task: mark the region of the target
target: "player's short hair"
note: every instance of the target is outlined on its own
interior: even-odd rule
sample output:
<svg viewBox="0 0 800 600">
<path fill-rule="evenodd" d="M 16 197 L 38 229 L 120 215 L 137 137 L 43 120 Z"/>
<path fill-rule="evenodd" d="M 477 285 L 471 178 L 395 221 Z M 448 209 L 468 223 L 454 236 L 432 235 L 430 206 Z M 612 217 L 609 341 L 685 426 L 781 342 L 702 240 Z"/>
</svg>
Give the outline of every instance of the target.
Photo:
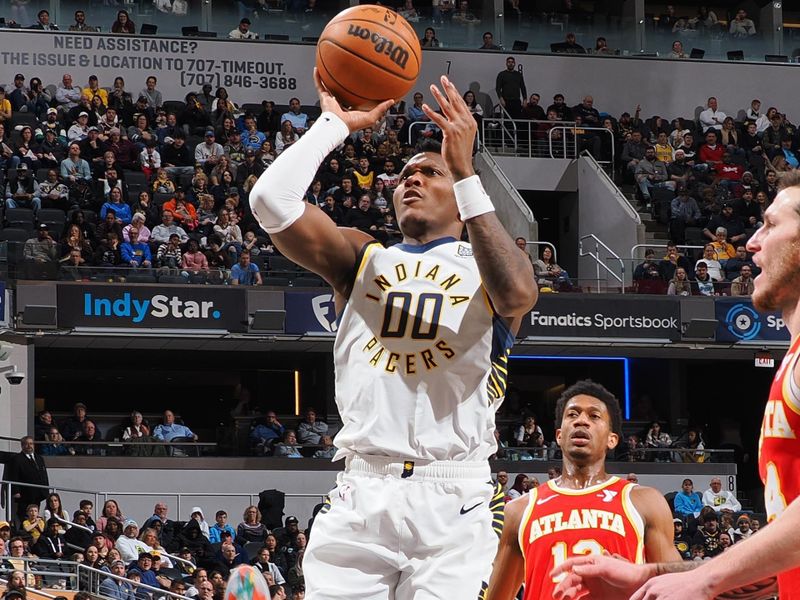
<svg viewBox="0 0 800 600">
<path fill-rule="evenodd" d="M 441 155 L 442 151 L 442 144 L 436 140 L 432 140 L 428 139 L 419 144 L 418 149 L 418 153 L 432 153 Z"/>
<path fill-rule="evenodd" d="M 621 437 L 622 417 L 619 400 L 609 391 L 603 385 L 594 382 L 590 379 L 585 379 L 577 382 L 565 390 L 557 401 L 555 411 L 555 421 L 560 429 L 563 420 L 563 416 L 567 402 L 574 397 L 580 395 L 586 395 L 596 398 L 605 404 L 611 420 L 611 431 Z"/>
</svg>

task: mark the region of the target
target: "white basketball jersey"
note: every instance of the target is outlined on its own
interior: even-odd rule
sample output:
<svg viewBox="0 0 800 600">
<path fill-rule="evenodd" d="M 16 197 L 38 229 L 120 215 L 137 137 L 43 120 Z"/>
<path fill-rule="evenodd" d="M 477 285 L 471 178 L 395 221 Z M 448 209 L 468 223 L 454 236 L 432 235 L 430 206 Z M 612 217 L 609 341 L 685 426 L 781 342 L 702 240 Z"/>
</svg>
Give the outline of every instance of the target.
<svg viewBox="0 0 800 600">
<path fill-rule="evenodd" d="M 376 243 L 364 247 L 348 304 L 343 312 L 334 348 L 336 376 L 336 400 L 344 426 L 335 438 L 338 458 L 354 454 L 378 455 L 423 460 L 483 461 L 496 451 L 494 416 L 505 395 L 508 355 L 514 339 L 503 319 L 495 315 L 481 281 L 470 244 L 445 237 L 421 246 L 399 244 L 386 249 Z"/>
</svg>

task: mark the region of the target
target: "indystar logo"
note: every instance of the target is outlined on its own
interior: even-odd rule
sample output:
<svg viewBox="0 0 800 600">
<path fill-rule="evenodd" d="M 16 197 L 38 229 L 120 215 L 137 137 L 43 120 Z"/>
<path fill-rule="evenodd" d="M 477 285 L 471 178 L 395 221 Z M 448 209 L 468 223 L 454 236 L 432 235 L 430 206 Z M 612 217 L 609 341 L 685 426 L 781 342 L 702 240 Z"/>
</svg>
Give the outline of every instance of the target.
<svg viewBox="0 0 800 600">
<path fill-rule="evenodd" d="M 91 293 L 84 293 L 84 316 L 93 317 L 116 317 L 122 319 L 129 319 L 134 323 L 140 323 L 147 317 L 159 318 L 190 319 L 221 319 L 221 312 L 214 308 L 214 301 L 204 301 L 182 300 L 177 296 L 168 296 L 161 294 L 154 295 L 150 298 L 140 299 L 133 298 L 131 292 L 124 292 L 120 298 L 111 298 L 100 296 L 95 296 Z"/>
</svg>

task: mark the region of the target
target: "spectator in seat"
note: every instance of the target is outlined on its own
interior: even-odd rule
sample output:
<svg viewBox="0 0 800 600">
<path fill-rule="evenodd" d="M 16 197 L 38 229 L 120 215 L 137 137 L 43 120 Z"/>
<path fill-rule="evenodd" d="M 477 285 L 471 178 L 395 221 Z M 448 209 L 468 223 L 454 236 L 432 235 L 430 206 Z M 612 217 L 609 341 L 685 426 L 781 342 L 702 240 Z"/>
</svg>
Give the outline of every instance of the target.
<svg viewBox="0 0 800 600">
<path fill-rule="evenodd" d="M 58 252 L 58 248 L 57 244 L 50 235 L 48 228 L 46 224 L 40 224 L 37 230 L 37 234 L 35 238 L 31 238 L 26 241 L 24 247 L 24 258 L 26 261 L 43 264 L 55 262 Z"/>
<path fill-rule="evenodd" d="M 735 18 L 730 22 L 729 29 L 730 36 L 734 38 L 747 39 L 756 34 L 756 28 L 754 22 L 747 17 L 747 12 L 743 9 L 739 9 L 736 13 Z"/>
<path fill-rule="evenodd" d="M 727 116 L 724 112 L 718 110 L 718 103 L 716 97 L 709 97 L 707 104 L 707 108 L 700 113 L 699 120 L 704 133 L 706 133 L 712 129 L 720 131 Z"/>
<path fill-rule="evenodd" d="M 645 447 L 650 449 L 667 448 L 672 444 L 672 440 L 668 434 L 662 430 L 661 425 L 658 421 L 653 421 L 647 433 L 645 440 Z M 666 455 L 662 453 L 653 453 L 657 462 L 664 460 Z"/>
<path fill-rule="evenodd" d="M 31 208 L 35 215 L 41 207 L 41 202 L 39 185 L 31 173 L 26 163 L 20 163 L 17 167 L 17 173 L 16 177 L 8 181 L 5 191 L 6 206 L 9 208 Z"/>
<path fill-rule="evenodd" d="M 731 296 L 752 296 L 754 289 L 754 284 L 751 267 L 745 264 L 740 268 L 740 276 L 734 279 L 731 286 Z"/>
<path fill-rule="evenodd" d="M 243 517 L 243 521 L 239 523 L 236 529 L 236 542 L 242 545 L 252 542 L 264 543 L 269 531 L 265 525 L 261 522 L 261 514 L 259 510 L 256 506 L 251 505 L 244 510 Z"/>
<path fill-rule="evenodd" d="M 83 429 L 83 425 L 87 418 L 87 408 L 85 404 L 81 402 L 79 402 L 73 405 L 73 415 L 62 423 L 61 430 L 65 440 L 72 441 L 78 438 L 81 434 Z"/>
<path fill-rule="evenodd" d="M 678 40 L 675 40 L 672 45 L 671 51 L 667 58 L 676 59 L 685 59 L 689 56 L 684 52 L 684 48 L 682 42 Z"/>
<path fill-rule="evenodd" d="M 122 437 L 123 441 L 127 441 L 151 437 L 150 436 L 150 430 L 148 425 L 144 421 L 141 412 L 137 411 L 132 411 L 130 419 L 130 424 L 124 429 Z M 156 505 L 156 514 L 158 514 L 159 506 L 163 506 L 166 515 L 166 504 L 160 503 Z M 150 519 L 143 524 L 145 528 L 149 527 Z"/>
<path fill-rule="evenodd" d="M 661 279 L 661 275 L 656 258 L 656 252 L 652 249 L 646 249 L 645 254 L 645 258 L 643 262 L 636 266 L 634 270 L 633 277 L 633 281 L 650 280 L 656 280 Z"/>
<path fill-rule="evenodd" d="M 745 246 L 741 245 L 736 247 L 736 255 L 732 258 L 729 259 L 725 265 L 725 273 L 727 281 L 732 281 L 737 278 L 740 274 L 742 267 L 747 266 L 749 267 L 751 276 L 759 275 L 760 271 L 748 256 L 747 251 Z"/>
<path fill-rule="evenodd" d="M 691 556 L 691 549 L 692 541 L 686 530 L 685 524 L 683 520 L 679 518 L 673 518 L 674 530 L 674 537 L 673 542 L 680 555 L 683 560 L 689 560 Z"/>
<path fill-rule="evenodd" d="M 764 150 L 771 160 L 780 148 L 781 140 L 789 134 L 783 123 L 783 118 L 780 113 L 775 112 L 770 119 L 770 125 L 762 134 L 761 138 Z"/>
<path fill-rule="evenodd" d="M 131 207 L 124 202 L 121 187 L 113 187 L 110 191 L 108 201 L 103 204 L 100 211 L 100 218 L 105 219 L 109 210 L 113 210 L 116 222 L 124 227 L 132 223 Z"/>
<path fill-rule="evenodd" d="M 541 429 L 537 423 L 535 416 L 531 415 L 525 418 L 524 423 L 515 429 L 514 436 L 514 445 L 520 447 L 535 447 L 540 448 L 544 446 L 544 437 Z"/>
<path fill-rule="evenodd" d="M 310 444 L 315 445 L 320 444 L 321 436 L 327 434 L 328 430 L 328 425 L 324 422 L 317 419 L 316 409 L 310 408 L 306 410 L 304 420 L 299 423 L 297 430 L 297 439 L 302 444 Z"/>
<path fill-rule="evenodd" d="M 301 101 L 297 98 L 291 98 L 289 102 L 289 111 L 280 116 L 280 122 L 290 121 L 293 129 L 299 135 L 303 135 L 308 127 L 308 115 L 301 110 Z"/>
<path fill-rule="evenodd" d="M 686 270 L 682 267 L 676 267 L 674 278 L 669 281 L 669 285 L 667 291 L 668 295 L 688 296 L 692 294 L 691 282 L 689 281 Z"/>
<path fill-rule="evenodd" d="M 50 518 L 46 523 L 46 527 L 44 531 L 38 538 L 32 549 L 33 553 L 40 558 L 52 560 L 59 560 L 64 558 L 66 548 L 66 544 L 63 536 L 61 533 L 61 526 L 58 520 L 54 518 Z"/>
<path fill-rule="evenodd" d="M 743 166 L 733 162 L 732 154 L 726 150 L 723 154 L 721 163 L 716 165 L 716 182 L 728 190 L 734 190 L 739 186 L 744 170 Z"/>
<path fill-rule="evenodd" d="M 180 237 L 176 234 L 171 234 L 168 242 L 160 244 L 157 250 L 156 257 L 156 263 L 159 268 L 159 273 L 169 273 L 174 272 L 179 269 L 182 263 L 182 253 L 180 247 Z"/>
<path fill-rule="evenodd" d="M 250 438 L 254 443 L 263 445 L 271 443 L 283 436 L 285 428 L 280 422 L 274 411 L 269 411 L 265 414 L 264 422 L 258 423 L 250 433 Z"/>
<path fill-rule="evenodd" d="M 571 32 L 566 34 L 565 41 L 554 45 L 558 49 L 554 49 L 555 52 L 563 53 L 586 54 L 586 49 L 581 45 L 577 43 L 575 34 Z"/>
<path fill-rule="evenodd" d="M 175 423 L 175 414 L 170 410 L 166 410 L 163 415 L 163 423 L 156 426 L 153 432 L 153 436 L 157 439 L 168 442 L 177 438 L 189 438 L 194 441 L 198 441 L 198 436 L 189 428 L 184 425 Z"/>
<path fill-rule="evenodd" d="M 744 225 L 740 217 L 735 214 L 734 207 L 732 203 L 727 202 L 722 205 L 721 213 L 711 218 L 703 231 L 704 236 L 712 242 L 717 240 L 716 232 L 720 227 L 726 230 L 727 237 L 727 241 L 732 244 L 744 243 L 747 238 Z"/>
<path fill-rule="evenodd" d="M 177 537 L 177 546 L 188 548 L 198 564 L 204 563 L 208 563 L 213 560 L 214 552 L 210 542 L 202 533 L 199 523 L 193 519 L 189 519 Z"/>
<path fill-rule="evenodd" d="M 198 240 L 189 240 L 187 250 L 183 254 L 181 268 L 185 271 L 196 274 L 201 272 L 210 270 L 206 256 L 200 251 Z"/>
<path fill-rule="evenodd" d="M 677 244 L 685 244 L 686 240 L 685 233 L 686 227 L 697 226 L 702 218 L 702 214 L 696 200 L 690 196 L 689 191 L 684 185 L 678 189 L 678 195 L 671 201 L 670 222 L 670 231 L 671 237 Z"/>
<path fill-rule="evenodd" d="M 213 129 L 208 129 L 205 133 L 204 142 L 197 145 L 195 149 L 195 163 L 203 166 L 206 172 L 210 172 L 219 161 L 224 154 L 224 150 L 222 146 L 214 140 L 216 135 Z"/>
<path fill-rule="evenodd" d="M 110 577 L 106 577 L 100 584 L 99 591 L 101 595 L 112 600 L 136 600 L 132 584 L 124 579 L 117 579 Z M 124 578 L 126 573 L 124 560 L 116 560 L 111 563 L 110 572 L 117 577 Z"/>
<path fill-rule="evenodd" d="M 59 108 L 61 108 L 62 112 L 66 112 L 78 105 L 81 99 L 82 91 L 80 87 L 73 84 L 73 80 L 71 74 L 63 74 L 61 84 L 56 89 L 56 93 L 55 100 Z"/>
<path fill-rule="evenodd" d="M 674 496 L 674 508 L 676 513 L 684 518 L 691 517 L 695 518 L 699 517 L 703 506 L 702 498 L 698 493 L 693 490 L 693 484 L 692 480 L 687 478 L 683 480 L 681 491 Z"/>
<path fill-rule="evenodd" d="M 675 189 L 675 182 L 670 180 L 665 163 L 662 161 L 657 160 L 654 146 L 649 146 L 645 152 L 645 157 L 636 165 L 635 176 L 638 185 L 643 197 L 645 204 L 651 203 L 651 189 Z"/>
<path fill-rule="evenodd" d="M 693 544 L 702 546 L 704 550 L 704 555 L 708 557 L 713 557 L 721 553 L 724 549 L 721 544 L 720 537 L 721 531 L 719 527 L 719 522 L 718 517 L 715 513 L 711 512 L 702 514 L 699 520 L 701 524 L 698 528 L 693 539 Z"/>
<path fill-rule="evenodd" d="M 232 526 L 227 522 L 228 516 L 224 510 L 220 510 L 216 512 L 215 519 L 216 523 L 209 528 L 209 540 L 212 544 L 221 543 L 221 534 L 224 532 L 228 532 L 233 539 L 236 535 L 236 532 Z"/>
<path fill-rule="evenodd" d="M 132 229 L 128 231 L 129 241 L 122 243 L 120 250 L 123 262 L 134 269 L 142 268 L 149 269 L 152 265 L 152 257 L 149 245 L 138 240 L 138 230 Z"/>
<path fill-rule="evenodd" d="M 122 559 L 126 564 L 138 560 L 141 553 L 148 553 L 152 550 L 146 543 L 136 538 L 139 532 L 138 525 L 133 519 L 127 519 L 122 525 L 123 534 L 115 541 L 115 547 L 119 552 Z"/>
<path fill-rule="evenodd" d="M 52 426 L 47 433 L 45 439 L 48 443 L 40 446 L 40 451 L 43 456 L 61 456 L 70 454 L 68 447 L 63 442 L 63 438 L 56 427 Z"/>
<path fill-rule="evenodd" d="M 257 264 L 251 262 L 251 251 L 245 248 L 240 253 L 238 262 L 234 264 L 231 270 L 231 279 L 230 281 L 232 285 L 262 285 L 262 278 Z"/>
<path fill-rule="evenodd" d="M 284 433 L 282 441 L 276 444 L 273 451 L 273 456 L 287 458 L 302 458 L 302 455 L 298 449 L 296 432 L 288 428 Z"/>
<path fill-rule="evenodd" d="M 104 445 L 98 445 L 93 442 L 102 442 L 102 437 L 95 424 L 92 420 L 86 419 L 83 423 L 82 434 L 75 440 L 77 443 L 75 449 L 76 454 L 91 456 L 105 455 L 106 449 Z M 80 442 L 89 442 L 84 444 Z"/>
<path fill-rule="evenodd" d="M 645 159 L 646 152 L 648 148 L 648 144 L 642 140 L 642 134 L 640 130 L 633 130 L 628 141 L 625 142 L 621 155 L 621 160 L 626 166 L 626 170 L 630 175 L 634 175 L 638 166 L 639 162 Z"/>
<path fill-rule="evenodd" d="M 116 20 L 112 23 L 111 30 L 112 33 L 123 34 L 136 34 L 136 27 L 134 22 L 130 18 L 128 12 L 124 10 L 118 11 Z"/>
<path fill-rule="evenodd" d="M 710 482 L 710 488 L 705 491 L 702 496 L 703 505 L 713 508 L 716 513 L 735 513 L 741 511 L 742 505 L 731 492 L 727 490 L 723 490 L 720 477 L 713 477 Z"/>
<path fill-rule="evenodd" d="M 159 209 L 152 202 L 151 196 L 149 192 L 144 190 L 139 193 L 138 199 L 134 203 L 132 211 L 133 211 L 134 215 L 138 213 L 144 215 L 145 219 L 144 223 L 148 228 L 148 240 L 149 238 L 149 229 L 154 227 L 161 221 L 161 217 Z M 140 238 L 142 231 L 140 228 Z"/>
<path fill-rule="evenodd" d="M 171 177 L 178 177 L 182 175 L 191 175 L 194 171 L 194 160 L 186 144 L 185 134 L 181 131 L 177 131 L 173 137 L 168 136 L 164 138 L 164 145 L 161 152 L 161 163 Z"/>
<path fill-rule="evenodd" d="M 493 33 L 489 31 L 483 33 L 482 39 L 483 43 L 478 49 L 481 50 L 501 50 L 501 47 L 495 44 L 493 38 Z M 416 11 L 414 8 L 414 12 L 416 15 Z M 410 1 L 406 3 L 410 3 Z"/>
<path fill-rule="evenodd" d="M 736 521 L 737 530 L 736 528 L 733 532 L 733 542 L 736 543 L 742 540 L 747 539 L 752 535 L 753 531 L 751 527 L 751 518 L 746 514 L 741 514 Z"/>
<path fill-rule="evenodd" d="M 116 221 L 116 212 L 112 209 L 108 209 L 105 218 L 96 229 L 96 237 L 99 243 L 107 239 L 112 232 L 116 235 L 118 241 L 122 242 L 123 238 L 122 225 Z"/>
<path fill-rule="evenodd" d="M 714 296 L 715 294 L 714 281 L 709 273 L 709 269 L 705 261 L 701 259 L 695 266 L 695 271 L 694 284 L 699 295 L 710 296 Z"/>
<path fill-rule="evenodd" d="M 168 243 L 169 237 L 173 234 L 177 234 L 180 238 L 182 244 L 188 241 L 188 234 L 179 226 L 174 221 L 174 216 L 172 212 L 168 210 L 164 210 L 162 214 L 162 223 L 154 227 L 152 231 L 151 238 L 154 242 L 161 243 Z"/>
<path fill-rule="evenodd" d="M 52 207 L 61 208 L 65 210 L 68 208 L 68 199 L 69 191 L 67 187 L 58 180 L 58 172 L 54 169 L 49 169 L 47 175 L 47 179 L 39 185 L 40 200 L 48 207 Z"/>
<path fill-rule="evenodd" d="M 727 242 L 728 232 L 724 227 L 717 227 L 715 233 L 716 239 L 710 244 L 714 249 L 716 256 L 722 267 L 725 267 L 727 260 L 734 257 L 736 253 L 733 245 Z"/>
<path fill-rule="evenodd" d="M 63 182 L 69 187 L 81 180 L 87 182 L 91 181 L 92 176 L 90 167 L 87 161 L 80 157 L 81 150 L 79 144 L 73 142 L 68 149 L 68 156 L 60 163 L 60 175 Z"/>
<path fill-rule="evenodd" d="M 281 585 L 285 583 L 285 578 L 276 564 L 271 562 L 271 553 L 269 549 L 263 546 L 258 552 L 258 553 L 251 563 L 258 570 L 265 574 L 270 574 L 273 578 L 274 582 Z"/>
<path fill-rule="evenodd" d="M 321 438 L 320 443 L 322 447 L 314 452 L 311 458 L 315 458 L 332 460 L 337 450 L 333 443 L 333 438 L 329 435 L 323 435 Z"/>
<path fill-rule="evenodd" d="M 232 544 L 228 543 L 229 544 L 223 544 L 220 550 L 220 556 L 213 568 L 221 573 L 226 580 L 230 575 L 231 572 L 236 566 L 247 563 L 243 555 L 236 552 L 236 548 Z"/>
</svg>

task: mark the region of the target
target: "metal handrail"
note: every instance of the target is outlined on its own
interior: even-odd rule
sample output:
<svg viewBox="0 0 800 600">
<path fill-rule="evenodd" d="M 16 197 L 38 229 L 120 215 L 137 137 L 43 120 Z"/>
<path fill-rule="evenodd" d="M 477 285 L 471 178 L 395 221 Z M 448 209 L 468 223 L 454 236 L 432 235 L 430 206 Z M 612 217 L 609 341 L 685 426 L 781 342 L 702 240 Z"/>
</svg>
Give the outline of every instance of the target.
<svg viewBox="0 0 800 600">
<path fill-rule="evenodd" d="M 94 533 L 94 530 L 86 526 L 71 522 L 67 521 L 68 520 L 62 518 L 57 515 L 52 515 L 54 516 L 50 517 L 55 519 L 59 522 L 66 525 L 70 528 L 76 528 L 85 531 L 89 533 Z"/>
<path fill-rule="evenodd" d="M 515 149 L 518 145 L 518 128 L 516 123 L 504 106 L 499 103 L 493 107 L 493 114 L 500 113 L 500 124 L 503 131 L 509 134 L 513 142 Z M 511 130 L 510 134 L 506 124 L 507 121 L 511 123 Z"/>
<path fill-rule="evenodd" d="M 145 590 L 158 593 L 161 596 L 167 596 L 179 600 L 193 600 L 189 598 L 161 588 L 156 588 L 143 583 L 136 583 L 125 577 L 119 576 L 112 573 L 89 567 L 82 563 L 78 563 L 76 571 L 79 575 L 82 570 L 91 574 L 102 575 L 107 578 L 111 578 L 118 581 L 122 581 L 131 584 L 132 587 L 137 588 L 141 588 Z"/>
<path fill-rule="evenodd" d="M 601 161 L 598 161 L 592 154 L 585 150 L 580 155 L 587 159 L 595 168 L 596 172 L 600 174 L 610 188 L 614 190 L 618 202 L 637 225 L 641 224 L 641 215 L 634 208 L 613 180 L 612 178 L 601 165 Z M 612 149 L 612 155 L 611 165 L 613 166 L 614 162 L 613 151 Z M 612 142 L 612 148 L 614 145 Z"/>
<path fill-rule="evenodd" d="M 43 596 L 50 599 L 54 600 L 57 596 L 51 594 L 43 591 L 39 589 L 33 588 L 29 586 L 25 586 L 26 592 L 30 592 L 35 594 L 38 596 Z M 0 577 L 0 583 L 7 586 L 9 580 Z"/>
<path fill-rule="evenodd" d="M 600 293 L 600 272 L 601 267 L 621 284 L 621 291 L 624 295 L 624 279 L 625 267 L 624 262 L 616 253 L 594 234 L 588 234 L 579 238 L 579 257 L 589 256 L 594 260 L 597 266 L 597 289 Z M 603 262 L 599 255 L 600 246 L 604 249 L 615 259 L 619 261 L 621 269 L 621 275 L 617 275 L 614 271 Z M 584 251 L 583 241 L 587 239 L 592 239 L 595 243 L 595 252 Z"/>
<path fill-rule="evenodd" d="M 476 139 L 477 150 L 481 152 L 481 157 L 496 174 L 499 174 L 498 179 L 501 184 L 507 191 L 514 204 L 523 214 L 527 219 L 529 223 L 536 223 L 535 216 L 531 208 L 520 196 L 518 191 L 508 178 L 502 171 L 491 153 L 485 145 L 482 139 Z"/>
</svg>

